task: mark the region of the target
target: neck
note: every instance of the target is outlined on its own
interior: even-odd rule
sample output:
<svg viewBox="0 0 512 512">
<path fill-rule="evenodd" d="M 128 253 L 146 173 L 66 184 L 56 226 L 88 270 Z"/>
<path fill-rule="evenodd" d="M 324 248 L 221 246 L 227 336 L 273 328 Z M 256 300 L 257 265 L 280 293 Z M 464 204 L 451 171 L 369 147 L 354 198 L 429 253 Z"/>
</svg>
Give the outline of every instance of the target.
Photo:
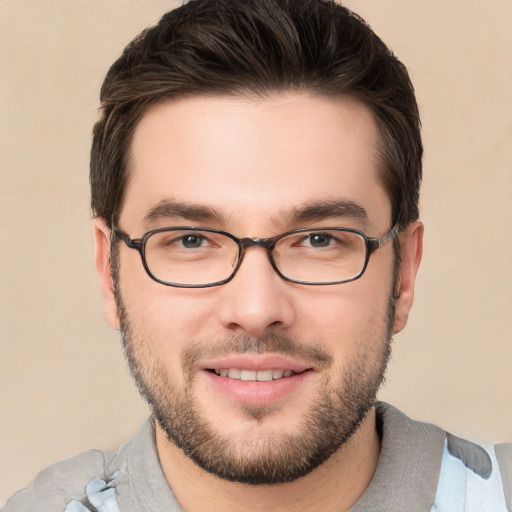
<svg viewBox="0 0 512 512">
<path fill-rule="evenodd" d="M 358 500 L 369 484 L 376 468 L 380 449 L 380 442 L 375 426 L 375 412 L 373 408 L 363 421 L 360 427 L 350 440 L 323 464 L 307 475 L 290 483 L 271 485 L 252 485 L 229 482 L 207 473 L 185 456 L 182 451 L 168 441 L 163 431 L 156 423 L 156 435 L 157 449 L 165 476 L 175 495 L 185 512 L 197 512 L 207 510 L 211 512 L 223 511 L 265 512 L 276 510 L 282 512 L 302 510 L 329 512 L 349 510 Z"/>
</svg>

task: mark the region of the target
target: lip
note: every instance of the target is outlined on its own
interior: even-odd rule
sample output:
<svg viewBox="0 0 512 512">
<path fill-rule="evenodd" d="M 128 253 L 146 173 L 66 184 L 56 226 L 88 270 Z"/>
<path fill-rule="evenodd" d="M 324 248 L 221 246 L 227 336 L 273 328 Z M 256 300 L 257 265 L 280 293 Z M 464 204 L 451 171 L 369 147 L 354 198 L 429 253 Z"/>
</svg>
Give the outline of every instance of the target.
<svg viewBox="0 0 512 512">
<path fill-rule="evenodd" d="M 267 354 L 260 355 L 248 354 L 243 354 L 224 357 L 209 361 L 202 361 L 200 367 L 200 374 L 206 379 L 209 386 L 228 399 L 251 406 L 268 406 L 284 400 L 289 396 L 294 394 L 314 373 L 312 366 L 283 356 Z M 219 376 L 210 370 L 223 368 L 236 368 L 256 371 L 274 369 L 292 370 L 294 375 L 271 381 L 245 381 Z"/>
<path fill-rule="evenodd" d="M 227 368 L 237 368 L 255 371 L 263 370 L 276 369 L 290 370 L 298 374 L 310 369 L 314 369 L 313 366 L 290 358 L 285 356 L 270 354 L 239 354 L 210 360 L 204 360 L 200 362 L 199 366 L 201 370 L 209 370 Z"/>
</svg>

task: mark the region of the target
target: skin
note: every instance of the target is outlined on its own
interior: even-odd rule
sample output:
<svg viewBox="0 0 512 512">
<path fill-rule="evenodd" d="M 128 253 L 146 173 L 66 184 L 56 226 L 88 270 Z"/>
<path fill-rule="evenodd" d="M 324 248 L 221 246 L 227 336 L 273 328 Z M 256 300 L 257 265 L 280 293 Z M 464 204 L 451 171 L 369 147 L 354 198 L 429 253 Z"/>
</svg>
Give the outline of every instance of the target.
<svg viewBox="0 0 512 512">
<path fill-rule="evenodd" d="M 149 229 L 182 224 L 220 228 L 240 237 L 269 237 L 298 227 L 341 226 L 359 229 L 371 236 L 382 236 L 390 230 L 391 204 L 379 178 L 377 149 L 378 131 L 369 109 L 350 99 L 330 99 L 289 92 L 260 99 L 229 97 L 196 97 L 155 105 L 144 115 L 136 130 L 131 150 L 131 174 L 119 222 L 120 228 L 136 239 Z M 211 428 L 235 440 L 250 439 L 254 450 L 259 450 L 258 439 L 283 433 L 295 434 L 325 382 L 344 375 L 362 353 L 378 366 L 383 356 L 387 329 L 386 309 L 393 290 L 393 251 L 391 243 L 373 253 L 364 275 L 354 282 L 328 286 L 305 286 L 286 282 L 273 271 L 263 248 L 250 248 L 234 280 L 220 287 L 189 290 L 163 286 L 150 279 L 144 270 L 138 253 L 120 244 L 119 285 L 143 361 L 156 361 L 178 391 L 186 386 L 182 356 L 194 340 L 221 340 L 231 335 L 242 335 L 257 339 L 273 334 L 286 334 L 307 343 L 318 342 L 332 355 L 334 363 L 325 369 L 318 368 L 291 391 L 272 403 L 274 413 L 257 417 L 248 415 L 243 403 L 219 391 L 200 368 L 193 369 L 192 400 Z M 353 436 L 321 466 L 302 478 L 285 484 L 258 486 L 229 482 L 203 471 L 171 443 L 157 423 L 157 446 L 163 470 L 185 511 L 207 510 L 349 510 L 368 486 L 378 461 L 379 439 L 375 429 L 375 411 L 371 409 Z M 401 234 L 402 262 L 398 278 L 393 334 L 404 328 L 413 299 L 414 281 L 421 257 L 423 228 L 417 221 Z M 120 328 L 109 263 L 109 231 L 103 219 L 95 219 L 96 265 L 102 289 L 107 323 Z M 289 213 L 309 204 L 334 201 L 354 202 L 366 212 L 364 216 L 337 214 L 298 226 Z M 220 214 L 214 219 L 194 219 L 165 215 L 146 215 L 164 200 L 210 207 Z"/>
</svg>

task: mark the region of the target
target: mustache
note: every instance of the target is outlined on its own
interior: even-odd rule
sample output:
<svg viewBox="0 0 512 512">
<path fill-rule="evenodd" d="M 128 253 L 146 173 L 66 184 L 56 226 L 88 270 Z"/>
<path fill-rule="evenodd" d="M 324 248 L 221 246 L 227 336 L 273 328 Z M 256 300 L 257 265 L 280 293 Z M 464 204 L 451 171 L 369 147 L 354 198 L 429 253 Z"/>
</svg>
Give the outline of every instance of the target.
<svg viewBox="0 0 512 512">
<path fill-rule="evenodd" d="M 329 368 L 334 362 L 334 356 L 325 346 L 317 342 L 305 342 L 296 337 L 283 334 L 271 334 L 256 338 L 239 334 L 234 334 L 219 340 L 196 340 L 182 352 L 182 362 L 184 370 L 190 370 L 196 365 L 197 361 L 204 358 L 209 359 L 235 354 L 253 353 L 258 354 L 272 353 L 298 359 L 311 364 L 321 370 Z"/>
</svg>

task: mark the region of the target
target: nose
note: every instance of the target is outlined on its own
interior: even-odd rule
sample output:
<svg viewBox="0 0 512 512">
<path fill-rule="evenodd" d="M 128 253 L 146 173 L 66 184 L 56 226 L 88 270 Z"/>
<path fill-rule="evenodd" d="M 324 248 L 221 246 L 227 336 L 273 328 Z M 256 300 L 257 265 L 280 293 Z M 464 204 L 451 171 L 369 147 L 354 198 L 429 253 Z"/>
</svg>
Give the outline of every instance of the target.
<svg viewBox="0 0 512 512">
<path fill-rule="evenodd" d="M 224 328 L 233 332 L 238 331 L 252 337 L 260 337 L 271 332 L 276 332 L 288 328 L 293 322 L 295 318 L 295 308 L 293 302 L 293 286 L 281 278 L 272 267 L 266 251 L 263 247 L 251 247 L 246 250 L 243 262 L 234 278 L 222 287 L 221 303 L 218 310 L 219 317 Z"/>
</svg>

